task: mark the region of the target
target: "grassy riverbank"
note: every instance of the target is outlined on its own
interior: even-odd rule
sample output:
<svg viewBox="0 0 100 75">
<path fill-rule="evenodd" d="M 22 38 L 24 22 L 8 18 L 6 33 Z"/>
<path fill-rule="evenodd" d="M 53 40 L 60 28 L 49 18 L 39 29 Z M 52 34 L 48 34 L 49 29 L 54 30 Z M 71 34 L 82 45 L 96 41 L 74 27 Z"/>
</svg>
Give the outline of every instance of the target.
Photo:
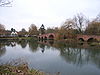
<svg viewBox="0 0 100 75">
<path fill-rule="evenodd" d="M 0 75 L 53 75 L 51 74 L 47 73 L 37 70 L 33 69 L 29 69 L 27 65 L 25 64 L 17 66 L 5 65 L 0 65 Z M 60 75 L 60 72 L 56 72 L 58 73 L 52 74 L 55 75 Z"/>
<path fill-rule="evenodd" d="M 0 68 L 0 75 L 46 75 L 46 73 L 36 70 L 32 69 L 29 69 L 27 65 L 25 64 L 17 66 L 5 65 L 1 65 Z"/>
<path fill-rule="evenodd" d="M 5 38 L 0 38 L 0 41 L 17 41 L 15 40 L 19 41 L 22 40 L 26 40 L 31 41 L 29 40 L 36 41 L 38 39 L 35 37 L 3 37 Z"/>
</svg>

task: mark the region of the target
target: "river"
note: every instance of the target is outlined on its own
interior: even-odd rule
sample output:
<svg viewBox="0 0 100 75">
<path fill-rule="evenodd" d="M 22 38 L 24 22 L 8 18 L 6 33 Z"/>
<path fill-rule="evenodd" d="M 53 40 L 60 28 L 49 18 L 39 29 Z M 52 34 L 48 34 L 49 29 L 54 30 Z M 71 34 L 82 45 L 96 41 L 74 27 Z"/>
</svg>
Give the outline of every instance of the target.
<svg viewBox="0 0 100 75">
<path fill-rule="evenodd" d="M 0 64 L 8 64 L 6 63 L 14 64 L 10 62 L 17 60 L 18 62 L 22 61 L 27 63 L 30 69 L 35 69 L 49 73 L 54 74 L 59 72 L 60 74 L 61 75 L 100 75 L 100 47 L 98 46 L 91 46 L 91 45 L 86 43 L 76 44 L 75 42 L 73 43 L 57 42 L 51 41 L 35 42 L 29 42 L 25 40 L 20 41 L 4 42 L 0 42 Z M 15 65 L 17 64 L 15 63 L 14 63 Z"/>
</svg>

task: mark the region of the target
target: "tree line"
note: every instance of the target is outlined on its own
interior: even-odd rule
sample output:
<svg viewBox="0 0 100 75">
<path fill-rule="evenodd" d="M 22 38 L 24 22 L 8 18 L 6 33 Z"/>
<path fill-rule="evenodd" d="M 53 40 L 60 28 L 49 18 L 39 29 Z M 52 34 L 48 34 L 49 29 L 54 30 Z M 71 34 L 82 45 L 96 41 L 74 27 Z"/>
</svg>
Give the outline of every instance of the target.
<svg viewBox="0 0 100 75">
<path fill-rule="evenodd" d="M 97 15 L 94 19 L 90 20 L 83 14 L 81 13 L 79 13 L 72 18 L 66 19 L 64 23 L 63 21 L 63 24 L 59 27 L 51 28 L 47 28 L 46 33 L 56 33 L 57 37 L 56 35 L 56 39 L 59 39 L 57 40 L 61 39 L 72 38 L 72 39 L 76 37 L 77 34 L 92 35 L 100 35 L 100 14 Z"/>
<path fill-rule="evenodd" d="M 66 38 L 74 38 L 76 35 L 77 34 L 93 35 L 100 35 L 100 14 L 96 15 L 98 16 L 92 20 L 87 19 L 82 13 L 80 13 L 76 15 L 72 18 L 66 19 L 64 23 L 59 27 L 55 27 L 51 28 L 49 26 L 46 30 L 43 24 L 42 25 L 40 28 L 36 28 L 38 27 L 34 24 L 31 24 L 28 31 L 25 30 L 25 28 L 22 28 L 21 32 L 20 30 L 19 33 L 20 36 L 28 34 L 26 35 L 39 35 L 41 32 L 41 34 L 50 33 L 56 33 L 57 37 L 57 39 Z M 5 30 L 5 29 L 4 25 L 0 24 L 0 34 L 3 34 Z M 13 31 L 13 29 L 10 30 Z M 16 31 L 15 29 L 14 31 Z"/>
</svg>

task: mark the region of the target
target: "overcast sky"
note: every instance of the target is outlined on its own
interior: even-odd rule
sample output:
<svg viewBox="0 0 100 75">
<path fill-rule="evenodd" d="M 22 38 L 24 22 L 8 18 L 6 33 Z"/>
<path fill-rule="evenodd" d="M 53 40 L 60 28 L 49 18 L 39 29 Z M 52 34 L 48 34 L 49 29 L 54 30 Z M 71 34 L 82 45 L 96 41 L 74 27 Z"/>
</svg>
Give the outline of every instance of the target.
<svg viewBox="0 0 100 75">
<path fill-rule="evenodd" d="M 39 27 L 43 24 L 44 24 L 46 28 L 49 27 L 56 27 L 61 25 L 67 18 L 71 18 L 78 13 L 82 13 L 88 18 L 95 18 L 100 12 L 100 0 L 14 0 L 12 4 L 12 7 L 0 7 L 0 23 L 5 25 L 6 29 L 9 29 L 14 28 L 19 31 L 20 30 L 23 28 L 25 28 L 27 31 L 28 29 L 31 24 L 35 24 L 38 28 Z"/>
</svg>

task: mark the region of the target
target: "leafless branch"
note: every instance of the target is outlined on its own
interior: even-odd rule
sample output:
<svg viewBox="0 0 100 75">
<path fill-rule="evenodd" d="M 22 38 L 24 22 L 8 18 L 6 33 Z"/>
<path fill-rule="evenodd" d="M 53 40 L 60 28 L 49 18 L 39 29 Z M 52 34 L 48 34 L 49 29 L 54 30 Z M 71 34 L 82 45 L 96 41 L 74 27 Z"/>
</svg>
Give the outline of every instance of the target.
<svg viewBox="0 0 100 75">
<path fill-rule="evenodd" d="M 13 1 L 8 0 L 0 0 L 0 7 L 7 7 L 14 1 L 12 0 Z"/>
</svg>

